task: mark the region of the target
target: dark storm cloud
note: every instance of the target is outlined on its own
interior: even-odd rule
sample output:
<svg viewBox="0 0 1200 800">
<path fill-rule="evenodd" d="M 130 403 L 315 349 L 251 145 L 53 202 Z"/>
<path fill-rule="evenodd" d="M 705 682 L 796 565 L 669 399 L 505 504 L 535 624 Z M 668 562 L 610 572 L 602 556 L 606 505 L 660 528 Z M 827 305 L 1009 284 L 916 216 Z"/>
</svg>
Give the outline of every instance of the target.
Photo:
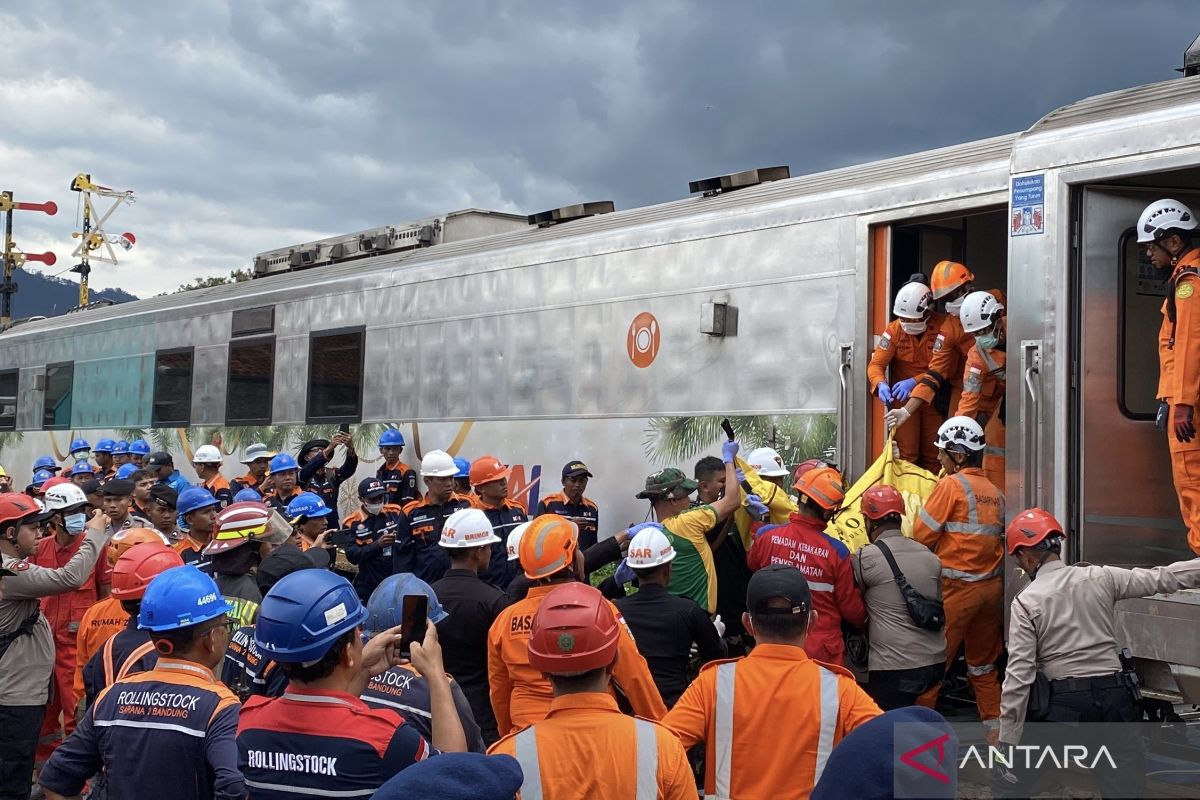
<svg viewBox="0 0 1200 800">
<path fill-rule="evenodd" d="M 99 273 L 97 282 L 151 294 L 201 274 L 244 266 L 255 252 L 315 237 L 472 206 L 526 213 L 585 199 L 614 199 L 621 209 L 681 197 L 689 180 L 756 166 L 787 164 L 798 174 L 1024 129 L 1057 106 L 1097 93 L 1168 78 L 1200 24 L 1191 1 L 1131 4 L 1120 0 L 1027 3 L 871 2 L 549 4 L 341 2 L 230 2 L 92 3 L 83 19 L 76 3 L 0 4 L 11 69 L 0 89 L 0 105 L 22 122 L 0 134 L 0 175 L 23 195 L 57 199 L 65 213 L 51 223 L 25 220 L 23 245 L 68 253 L 74 197 L 62 190 L 75 171 L 90 170 L 101 182 L 138 189 L 141 202 L 115 219 L 139 232 L 139 244 L 120 268 Z"/>
</svg>

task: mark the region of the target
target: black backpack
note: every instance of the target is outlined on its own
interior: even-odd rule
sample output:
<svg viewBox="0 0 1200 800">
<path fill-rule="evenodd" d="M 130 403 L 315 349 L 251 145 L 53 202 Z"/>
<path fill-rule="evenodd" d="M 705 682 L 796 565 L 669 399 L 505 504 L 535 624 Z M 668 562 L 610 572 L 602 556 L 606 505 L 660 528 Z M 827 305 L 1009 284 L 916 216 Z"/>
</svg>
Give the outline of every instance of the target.
<svg viewBox="0 0 1200 800">
<path fill-rule="evenodd" d="M 874 544 L 879 548 L 889 565 L 906 605 L 908 613 L 914 624 L 923 629 L 934 631 L 941 631 L 945 625 L 945 615 L 942 600 L 927 597 L 911 586 L 899 568 L 890 550 L 882 540 L 877 540 Z"/>
</svg>

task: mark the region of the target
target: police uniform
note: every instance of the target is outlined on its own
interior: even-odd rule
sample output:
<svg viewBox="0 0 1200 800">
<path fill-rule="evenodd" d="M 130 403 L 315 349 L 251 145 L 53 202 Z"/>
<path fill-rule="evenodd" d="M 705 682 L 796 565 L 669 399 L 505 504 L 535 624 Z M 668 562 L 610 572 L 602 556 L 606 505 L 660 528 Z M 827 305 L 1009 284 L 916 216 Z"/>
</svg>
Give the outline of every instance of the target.
<svg viewBox="0 0 1200 800">
<path fill-rule="evenodd" d="M 376 473 L 377 477 L 387 490 L 384 502 L 401 507 L 420 498 L 416 472 L 402 461 L 398 461 L 394 468 L 389 467 L 386 463 L 380 466 Z"/>
<path fill-rule="evenodd" d="M 251 800 L 285 800 L 299 796 L 355 797 L 368 798 L 386 781 L 407 766 L 425 759 L 435 752 L 413 727 L 404 723 L 403 718 L 391 709 L 372 709 L 359 698 L 345 693 L 292 686 L 278 698 L 250 697 L 243 708 L 237 734 L 238 761 Z"/>
<path fill-rule="evenodd" d="M 124 628 L 106 641 L 97 653 L 92 656 L 83 667 L 84 697 L 87 707 L 91 707 L 100 693 L 109 686 L 131 675 L 149 671 L 157 664 L 158 655 L 147 632 L 138 628 L 136 619 L 130 618 Z"/>
<path fill-rule="evenodd" d="M 454 676 L 469 701 L 475 718 L 483 732 L 485 740 L 489 745 L 499 737 L 489 695 L 487 650 L 488 632 L 493 622 L 509 604 L 508 595 L 481 580 L 470 570 L 452 569 L 430 586 L 448 616 L 437 625 L 446 672 Z"/>
<path fill-rule="evenodd" d="M 516 527 L 530 520 L 526 508 L 519 502 L 506 498 L 498 506 L 487 506 L 478 495 L 473 495 L 470 499 L 474 506 L 483 511 L 488 518 L 499 541 L 492 545 L 491 559 L 487 569 L 480 573 L 479 578 L 501 589 L 506 589 L 517 574 L 517 562 L 508 562 L 506 544 L 509 533 Z"/>
<path fill-rule="evenodd" d="M 372 708 L 390 709 L 395 711 L 427 741 L 432 741 L 432 721 L 431 700 L 427 681 L 409 663 L 391 668 L 380 675 L 371 678 L 361 696 L 362 701 Z M 468 751 L 482 753 L 485 749 L 485 744 L 471 706 L 458 683 L 450 679 L 451 694 L 466 738 Z"/>
<path fill-rule="evenodd" d="M 79 795 L 86 781 L 104 767 L 109 796 L 125 798 L 171 798 L 177 800 L 245 800 L 247 788 L 238 769 L 235 739 L 239 706 L 236 698 L 206 667 L 194 662 L 163 657 L 151 671 L 127 677 L 102 692 L 71 738 L 56 750 L 40 774 L 39 782 L 46 788 L 67 797 Z"/>
<path fill-rule="evenodd" d="M 538 504 L 536 516 L 547 514 L 554 514 L 562 516 L 574 522 L 579 527 L 579 547 L 585 550 L 598 542 L 598 505 L 584 496 L 579 503 L 572 503 L 564 492 L 559 492 L 544 497 Z"/>
<path fill-rule="evenodd" d="M 454 512 L 471 506 L 470 499 L 453 492 L 444 504 L 434 504 L 428 496 L 406 504 L 392 551 L 392 574 L 408 572 L 431 584 L 439 580 L 450 568 L 450 557 L 445 548 L 440 547 L 439 543 L 444 522 Z"/>
<path fill-rule="evenodd" d="M 251 696 L 277 697 L 283 694 L 289 683 L 287 676 L 276 662 L 264 656 L 256 645 L 253 626 L 242 626 L 232 635 L 221 666 L 221 680 L 243 701 Z"/>
<path fill-rule="evenodd" d="M 349 561 L 359 568 L 353 582 L 354 586 L 364 604 L 381 581 L 393 573 L 393 553 L 395 544 L 385 548 L 377 542 L 389 527 L 395 534 L 398 541 L 403 521 L 402 508 L 386 503 L 378 514 L 368 515 L 361 508 L 342 521 L 342 528 L 353 529 L 355 536 L 354 542 L 346 544 L 343 548 Z"/>
<path fill-rule="evenodd" d="M 688 671 L 692 644 L 696 643 L 701 663 L 726 657 L 726 647 L 706 613 L 691 600 L 669 594 L 660 584 L 642 584 L 636 594 L 614 601 L 636 641 L 638 650 L 645 658 L 655 683 L 667 708 L 672 707 L 689 683 Z"/>
</svg>

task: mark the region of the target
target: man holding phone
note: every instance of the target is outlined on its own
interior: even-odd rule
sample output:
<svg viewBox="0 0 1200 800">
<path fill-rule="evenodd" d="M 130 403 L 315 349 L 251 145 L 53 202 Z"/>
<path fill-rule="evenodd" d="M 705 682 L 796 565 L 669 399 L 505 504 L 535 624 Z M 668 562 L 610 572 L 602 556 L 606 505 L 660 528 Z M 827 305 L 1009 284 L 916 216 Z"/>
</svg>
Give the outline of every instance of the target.
<svg viewBox="0 0 1200 800">
<path fill-rule="evenodd" d="M 403 523 L 402 509 L 396 505 L 387 503 L 388 489 L 379 478 L 364 478 L 359 485 L 360 510 L 343 519 L 341 528 L 353 530 L 354 540 L 343 545 L 349 563 L 357 565 L 359 570 L 353 585 L 364 603 L 383 579 L 392 574 L 393 550 L 398 531 Z"/>
<path fill-rule="evenodd" d="M 254 635 L 257 646 L 280 664 L 290 681 L 286 694 L 276 698 L 250 697 L 242 708 L 237 737 L 239 764 L 252 800 L 280 800 L 298 795 L 367 796 L 395 774 L 437 752 L 466 752 L 466 742 L 443 666 L 435 626 L 427 624 L 424 641 L 411 643 L 411 663 L 428 681 L 431 700 L 432 742 L 427 742 L 397 713 L 388 709 L 371 709 L 359 698 L 370 679 L 399 663 L 400 628 L 392 628 L 363 643 L 361 630 L 369 614 L 346 579 L 323 570 L 303 570 L 283 577 L 265 596 Z"/>
</svg>

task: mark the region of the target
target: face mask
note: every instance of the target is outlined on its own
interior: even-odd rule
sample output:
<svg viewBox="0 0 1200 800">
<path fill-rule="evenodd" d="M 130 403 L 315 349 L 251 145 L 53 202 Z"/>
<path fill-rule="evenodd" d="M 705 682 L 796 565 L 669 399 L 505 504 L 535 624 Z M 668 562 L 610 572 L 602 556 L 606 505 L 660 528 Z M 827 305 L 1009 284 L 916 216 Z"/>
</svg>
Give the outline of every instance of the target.
<svg viewBox="0 0 1200 800">
<path fill-rule="evenodd" d="M 955 300 L 947 302 L 945 306 L 947 313 L 958 316 L 961 307 L 965 298 L 961 297 Z"/>
<path fill-rule="evenodd" d="M 86 514 L 82 513 L 65 514 L 64 521 L 66 529 L 71 535 L 79 535 L 84 531 L 86 524 Z"/>
<path fill-rule="evenodd" d="M 984 350 L 992 350 L 999 344 L 999 337 L 994 332 L 989 334 L 981 334 L 977 335 L 975 340 L 977 345 Z"/>
<path fill-rule="evenodd" d="M 87 461 L 90 456 L 90 451 L 79 451 L 74 454 L 74 458 L 77 463 L 80 462 Z"/>
<path fill-rule="evenodd" d="M 922 334 L 926 328 L 926 323 L 923 321 L 912 322 L 902 321 L 900 325 L 903 331 L 908 334 L 916 336 Z"/>
<path fill-rule="evenodd" d="M 384 503 L 380 502 L 381 503 L 364 503 L 363 505 L 368 514 L 374 515 L 379 514 L 382 510 Z"/>
</svg>

